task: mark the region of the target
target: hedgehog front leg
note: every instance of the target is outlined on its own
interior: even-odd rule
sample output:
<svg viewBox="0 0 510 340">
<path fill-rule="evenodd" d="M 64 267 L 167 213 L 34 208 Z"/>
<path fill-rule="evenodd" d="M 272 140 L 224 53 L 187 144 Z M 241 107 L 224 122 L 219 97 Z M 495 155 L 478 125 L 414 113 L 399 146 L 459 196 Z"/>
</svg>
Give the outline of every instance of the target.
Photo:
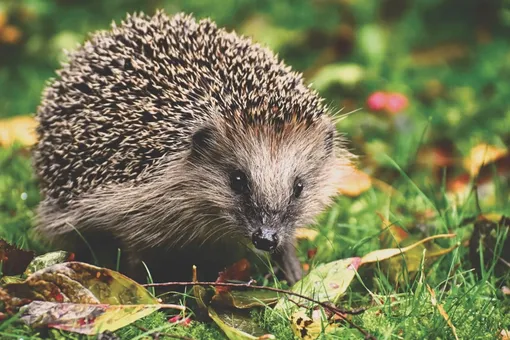
<svg viewBox="0 0 510 340">
<path fill-rule="evenodd" d="M 293 243 L 287 242 L 280 251 L 274 254 L 273 257 L 285 276 L 285 278 L 291 286 L 302 278 L 302 269 L 300 261 L 297 257 L 295 247 Z"/>
</svg>

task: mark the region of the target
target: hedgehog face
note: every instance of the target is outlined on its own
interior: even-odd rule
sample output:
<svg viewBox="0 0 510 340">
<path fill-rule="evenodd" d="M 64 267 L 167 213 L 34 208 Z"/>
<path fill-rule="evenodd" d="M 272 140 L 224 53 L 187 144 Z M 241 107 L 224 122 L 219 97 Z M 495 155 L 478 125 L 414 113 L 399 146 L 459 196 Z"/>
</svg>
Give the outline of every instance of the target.
<svg viewBox="0 0 510 340">
<path fill-rule="evenodd" d="M 311 126 L 287 125 L 276 128 L 275 126 L 247 126 L 232 128 L 221 128 L 215 127 L 198 130 L 195 134 L 193 140 L 191 161 L 201 170 L 200 180 L 207 184 L 207 193 L 201 192 L 210 198 L 206 204 L 214 206 L 223 219 L 228 219 L 233 229 L 252 241 L 256 248 L 267 251 L 274 251 L 286 241 L 292 240 L 295 228 L 312 222 L 315 216 L 322 211 L 336 191 L 339 171 L 339 161 L 334 144 L 334 127 L 326 118 Z"/>
</svg>

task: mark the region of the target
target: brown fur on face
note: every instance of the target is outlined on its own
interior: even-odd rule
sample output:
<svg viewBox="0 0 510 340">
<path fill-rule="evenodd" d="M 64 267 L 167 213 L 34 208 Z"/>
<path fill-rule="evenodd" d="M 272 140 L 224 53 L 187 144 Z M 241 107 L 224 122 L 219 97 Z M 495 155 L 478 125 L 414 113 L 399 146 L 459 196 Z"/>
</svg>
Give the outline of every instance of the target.
<svg viewBox="0 0 510 340">
<path fill-rule="evenodd" d="M 222 119 L 215 120 L 204 129 L 208 130 L 207 140 L 202 141 L 190 158 L 190 172 L 205 185 L 198 190 L 211 200 L 207 205 L 216 207 L 219 214 L 232 223 L 237 232 L 248 237 L 259 227 L 263 218 L 273 220 L 271 227 L 276 228 L 281 241 L 292 241 L 295 227 L 303 226 L 312 222 L 315 216 L 325 208 L 335 194 L 343 173 L 350 167 L 351 155 L 341 146 L 341 140 L 335 136 L 333 122 L 325 117 L 312 124 L 290 122 L 281 126 L 265 125 L 250 126 L 226 125 Z M 242 197 L 232 191 L 229 184 L 229 173 L 238 169 L 247 175 L 250 186 L 249 194 Z M 293 197 L 293 188 L 297 180 L 303 182 L 304 188 L 299 198 Z M 214 177 L 214 184 L 209 183 Z"/>
</svg>

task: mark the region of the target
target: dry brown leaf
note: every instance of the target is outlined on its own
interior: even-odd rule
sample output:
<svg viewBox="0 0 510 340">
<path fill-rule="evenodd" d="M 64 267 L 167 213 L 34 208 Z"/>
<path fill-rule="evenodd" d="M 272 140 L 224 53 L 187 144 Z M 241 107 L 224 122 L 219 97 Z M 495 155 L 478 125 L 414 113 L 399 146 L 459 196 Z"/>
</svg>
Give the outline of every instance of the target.
<svg viewBox="0 0 510 340">
<path fill-rule="evenodd" d="M 31 117 L 26 116 L 17 117 L 3 120 L 0 120 L 0 146 L 7 146 L 11 145 L 14 141 L 18 141 L 25 146 L 30 146 L 36 143 L 37 138 L 35 131 L 37 124 L 35 120 Z"/>
<path fill-rule="evenodd" d="M 370 176 L 365 173 L 361 171 L 356 169 L 352 169 L 352 171 L 346 171 L 344 176 L 342 177 L 342 181 L 340 186 L 338 190 L 340 194 L 352 197 L 358 196 L 372 187 L 372 180 Z"/>
<path fill-rule="evenodd" d="M 469 155 L 463 162 L 464 167 L 474 178 L 479 172 L 481 167 L 485 164 L 491 163 L 507 154 L 507 150 L 499 147 L 482 143 L 472 148 Z"/>
<path fill-rule="evenodd" d="M 443 317 L 446 321 L 448 325 L 452 330 L 452 332 L 456 340 L 458 340 L 459 339 L 457 335 L 455 326 L 453 324 L 450 319 L 448 315 L 441 304 L 437 303 L 437 299 L 434 290 L 432 290 L 430 286 L 427 283 L 427 288 L 429 292 L 431 295 L 431 302 L 433 306 L 437 307 L 437 308 L 439 312 Z"/>
<path fill-rule="evenodd" d="M 503 340 L 510 340 L 510 330 L 501 330 L 500 335 L 500 339 Z"/>
<path fill-rule="evenodd" d="M 251 266 L 249 261 L 245 257 L 237 262 L 228 267 L 223 271 L 220 272 L 218 277 L 216 281 L 218 283 L 223 283 L 232 280 L 247 281 L 250 277 L 250 272 Z M 230 287 L 222 286 L 216 286 L 216 293 L 218 294 L 230 291 Z"/>
</svg>

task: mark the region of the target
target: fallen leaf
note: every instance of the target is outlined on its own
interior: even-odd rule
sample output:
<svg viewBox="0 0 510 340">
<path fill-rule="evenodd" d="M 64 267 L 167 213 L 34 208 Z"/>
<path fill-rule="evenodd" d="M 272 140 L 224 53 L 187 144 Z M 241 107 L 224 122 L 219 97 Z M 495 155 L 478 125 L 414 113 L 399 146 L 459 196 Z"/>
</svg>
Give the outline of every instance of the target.
<svg viewBox="0 0 510 340">
<path fill-rule="evenodd" d="M 491 145 L 485 144 L 479 144 L 472 148 L 469 155 L 463 162 L 464 167 L 469 173 L 473 178 L 477 175 L 481 167 L 486 164 L 492 163 L 497 160 L 505 156 L 508 152 L 506 149 Z"/>
<path fill-rule="evenodd" d="M 79 262 L 66 262 L 48 267 L 31 274 L 24 282 L 8 284 L 3 287 L 13 296 L 23 298 L 53 302 L 69 302 L 91 304 L 99 303 L 108 304 L 154 304 L 159 302 L 146 289 L 131 279 L 117 272 L 108 269 L 102 268 Z"/>
<path fill-rule="evenodd" d="M 214 303 L 222 305 L 224 307 L 234 307 L 240 309 L 246 309 L 256 307 L 262 307 L 275 304 L 278 300 L 279 296 L 276 292 L 265 290 L 256 290 L 238 291 L 232 290 L 234 291 L 224 292 L 220 293 L 213 296 L 212 301 Z"/>
<path fill-rule="evenodd" d="M 24 272 L 24 276 L 27 277 L 37 271 L 56 264 L 62 263 L 68 261 L 72 261 L 74 258 L 74 254 L 64 251 L 56 251 L 52 252 L 39 256 L 35 257 L 29 264 Z"/>
<path fill-rule="evenodd" d="M 446 321 L 449 327 L 450 327 L 455 338 L 457 340 L 459 339 L 457 335 L 456 329 L 452 322 L 451 322 L 450 318 L 444 309 L 442 305 L 437 302 L 437 299 L 434 290 L 432 290 L 430 286 L 427 283 L 427 288 L 429 292 L 431 295 L 431 301 L 432 305 L 436 307 L 441 315 Z"/>
<path fill-rule="evenodd" d="M 372 181 L 369 175 L 361 171 L 356 169 L 351 169 L 353 170 L 345 171 L 340 187 L 338 188 L 338 192 L 343 195 L 354 197 L 358 196 L 372 187 Z"/>
<path fill-rule="evenodd" d="M 320 310 L 315 310 L 311 312 L 311 318 L 305 310 L 299 310 L 291 315 L 291 326 L 294 333 L 297 337 L 301 339 L 308 340 L 316 339 L 322 334 L 328 333 L 338 327 L 336 324 L 332 323 L 321 315 L 322 314 Z"/>
<path fill-rule="evenodd" d="M 404 275 L 411 274 L 418 272 L 422 260 L 424 255 L 423 251 L 426 250 L 424 259 L 426 265 L 430 264 L 436 257 L 446 254 L 457 248 L 458 244 L 448 248 L 443 248 L 432 242 L 426 242 L 408 250 L 400 256 L 394 256 L 381 262 L 381 267 L 383 270 L 393 282 L 399 282 L 405 279 Z M 404 247 L 418 241 L 415 235 L 411 235 L 401 227 L 388 221 L 380 213 L 379 216 L 383 220 L 382 227 L 385 232 L 380 234 L 380 241 L 382 248 L 397 247 Z"/>
<path fill-rule="evenodd" d="M 258 326 L 258 324 L 248 315 L 237 312 L 218 312 L 209 306 L 209 315 L 211 318 L 225 334 L 229 340 L 249 340 L 276 339 L 273 335 L 269 334 Z"/>
<path fill-rule="evenodd" d="M 43 301 L 34 301 L 22 308 L 21 320 L 26 324 L 33 327 L 42 326 L 64 330 L 87 335 L 93 335 L 107 331 L 114 331 L 127 325 L 160 309 L 165 307 L 174 308 L 174 305 L 153 304 L 125 305 L 89 304 L 59 303 Z"/>
<path fill-rule="evenodd" d="M 225 269 L 224 271 L 220 272 L 218 277 L 216 281 L 218 283 L 224 283 L 230 280 L 247 281 L 250 277 L 250 262 L 244 258 Z M 230 287 L 222 286 L 217 286 L 216 289 L 217 294 L 222 292 L 226 292 L 230 290 Z"/>
<path fill-rule="evenodd" d="M 491 162 L 483 164 L 478 170 L 476 177 L 476 187 L 479 197 L 480 198 L 490 197 L 495 191 L 495 183 L 493 179 L 495 175 L 510 178 L 510 154 L 507 153 Z M 474 183 L 475 181 L 469 173 L 463 173 L 447 181 L 447 190 L 458 197 L 466 199 L 473 187 L 468 184 Z"/>
<path fill-rule="evenodd" d="M 451 238 L 456 237 L 456 234 L 439 234 L 441 235 L 436 235 L 428 237 L 406 247 L 398 248 L 392 248 L 376 250 L 369 253 L 365 255 L 361 258 L 361 264 L 373 263 L 385 260 L 390 258 L 394 256 L 402 254 L 422 244 L 430 241 L 435 239 L 444 238 Z"/>
<path fill-rule="evenodd" d="M 37 124 L 35 120 L 31 117 L 24 116 L 1 120 L 0 121 L 0 146 L 8 146 L 12 144 L 16 141 L 20 143 L 25 146 L 31 146 L 35 144 L 37 139 L 35 131 Z"/>
<path fill-rule="evenodd" d="M 383 272 L 387 274 L 388 278 L 395 283 L 400 283 L 405 281 L 408 274 L 411 277 L 420 270 L 421 262 L 426 267 L 430 266 L 435 260 L 438 257 L 449 253 L 458 247 L 458 243 L 448 248 L 443 248 L 434 243 L 430 242 L 425 244 L 422 244 L 407 251 L 401 256 L 395 256 L 381 262 L 380 266 Z"/>
<path fill-rule="evenodd" d="M 382 221 L 381 227 L 383 231 L 379 237 L 380 243 L 382 248 L 394 247 L 398 245 L 409 237 L 409 233 L 401 227 L 394 223 L 392 223 L 385 218 L 379 213 L 377 213 L 379 217 Z"/>
<path fill-rule="evenodd" d="M 510 340 L 510 330 L 502 330 L 500 333 L 500 339 L 503 340 Z"/>
<path fill-rule="evenodd" d="M 24 301 L 22 320 L 30 326 L 46 326 L 84 334 L 92 335 L 107 331 L 113 331 L 149 314 L 161 308 L 173 308 L 184 311 L 184 306 L 165 304 L 161 304 L 144 288 L 136 282 L 115 271 L 78 262 L 59 263 L 32 273 L 24 282 L 5 284 L 2 301 L 13 301 L 12 305 L 19 306 L 21 303 L 13 303 L 20 299 Z"/>
<path fill-rule="evenodd" d="M 306 296 L 318 301 L 330 301 L 335 304 L 340 297 L 344 294 L 355 276 L 357 270 L 361 264 L 361 260 L 358 256 L 353 258 L 343 259 L 320 265 L 310 271 L 309 274 L 295 284 L 292 288 L 292 292 Z M 293 302 L 288 301 L 287 297 L 282 297 L 275 307 L 276 310 L 281 310 L 295 308 L 297 304 L 308 306 L 311 302 L 298 297 L 291 297 Z"/>
</svg>

